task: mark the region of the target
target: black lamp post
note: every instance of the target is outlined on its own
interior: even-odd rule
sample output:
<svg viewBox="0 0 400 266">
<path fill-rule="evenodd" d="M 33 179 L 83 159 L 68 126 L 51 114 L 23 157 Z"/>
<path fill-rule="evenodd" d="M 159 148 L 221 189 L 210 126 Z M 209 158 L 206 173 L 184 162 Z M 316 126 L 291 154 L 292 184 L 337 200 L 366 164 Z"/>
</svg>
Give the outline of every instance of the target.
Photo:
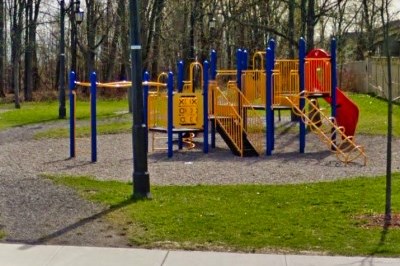
<svg viewBox="0 0 400 266">
<path fill-rule="evenodd" d="M 131 44 L 130 48 L 131 52 L 131 58 L 132 94 L 133 116 L 132 141 L 133 145 L 133 198 L 151 198 L 150 187 L 150 179 L 148 169 L 146 140 L 147 126 L 144 122 L 143 97 L 142 76 L 142 51 L 140 34 L 141 30 L 140 17 L 140 7 L 141 5 L 139 0 L 130 0 L 130 32 Z"/>
<path fill-rule="evenodd" d="M 65 14 L 74 10 L 74 14 L 73 19 L 72 28 L 73 30 L 75 26 L 75 31 L 72 30 L 71 34 L 71 43 L 75 54 L 72 54 L 72 64 L 71 70 L 76 70 L 76 27 L 74 22 L 79 24 L 83 21 L 84 13 L 80 8 L 80 1 L 71 1 L 68 8 L 65 7 L 65 1 L 61 0 L 60 3 L 60 56 L 59 63 L 60 61 L 59 84 L 59 118 L 63 120 L 66 116 L 65 93 Z M 76 8 L 74 9 L 74 4 L 76 4 Z"/>
<path fill-rule="evenodd" d="M 81 24 L 83 22 L 84 14 L 83 10 L 80 7 L 80 1 L 75 1 L 77 2 L 71 2 L 70 7 L 72 12 L 73 9 L 73 16 L 71 11 L 71 14 L 70 12 L 71 30 L 71 68 L 69 68 L 73 71 L 77 71 L 77 25 Z M 74 4 L 76 4 L 75 8 Z"/>
</svg>

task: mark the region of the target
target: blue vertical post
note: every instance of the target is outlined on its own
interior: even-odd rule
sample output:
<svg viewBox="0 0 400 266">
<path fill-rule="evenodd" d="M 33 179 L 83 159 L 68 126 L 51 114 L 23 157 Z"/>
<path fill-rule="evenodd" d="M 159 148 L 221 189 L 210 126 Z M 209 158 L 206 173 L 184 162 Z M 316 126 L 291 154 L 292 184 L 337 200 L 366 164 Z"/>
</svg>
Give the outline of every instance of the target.
<svg viewBox="0 0 400 266">
<path fill-rule="evenodd" d="M 272 83 L 271 84 L 271 89 L 270 93 L 271 97 L 271 109 L 272 111 L 270 115 L 270 120 L 269 118 L 271 125 L 270 123 L 271 137 L 271 149 L 274 150 L 275 144 L 275 126 L 274 111 L 273 107 L 274 91 L 274 87 L 273 82 L 274 82 L 271 78 Z M 271 50 L 271 62 L 270 60 L 271 66 L 270 65 L 271 70 L 271 74 L 275 67 L 275 46 L 276 48 L 275 40 L 271 38 L 268 43 Z M 272 73 L 271 75 L 272 78 Z"/>
<path fill-rule="evenodd" d="M 177 63 L 177 88 L 178 92 L 182 92 L 183 91 L 184 81 L 184 64 L 182 60 Z"/>
<path fill-rule="evenodd" d="M 90 100 L 91 120 L 91 162 L 96 162 L 97 160 L 97 129 L 96 112 L 97 114 L 96 107 L 96 93 L 97 95 L 96 73 L 92 72 L 90 76 L 90 81 L 91 85 L 90 90 Z"/>
<path fill-rule="evenodd" d="M 168 79 L 167 83 L 168 95 L 167 99 L 168 101 L 168 105 L 167 124 L 168 122 L 167 128 L 168 148 L 168 156 L 170 159 L 173 155 L 173 90 L 174 84 L 173 73 L 170 71 L 168 74 Z"/>
<path fill-rule="evenodd" d="M 210 80 L 216 82 L 217 70 L 217 52 L 214 50 L 211 51 L 210 60 Z M 211 125 L 211 147 L 214 148 L 216 147 L 216 131 L 215 118 L 214 121 Z M 214 91 L 211 91 L 212 94 L 211 97 L 212 102 L 208 104 L 211 104 L 211 112 L 214 116 Z"/>
<path fill-rule="evenodd" d="M 273 52 L 269 46 L 266 50 L 265 66 L 266 72 L 266 155 L 268 156 L 272 155 L 273 145 L 273 139 L 274 137 L 272 127 L 273 127 L 273 123 L 272 96 L 272 78 L 273 64 L 274 64 L 273 60 L 273 56 L 272 54 Z"/>
<path fill-rule="evenodd" d="M 204 153 L 208 153 L 209 147 L 208 134 L 209 136 L 208 121 L 208 96 L 209 76 L 209 63 L 206 59 L 203 64 L 203 80 L 204 78 L 203 85 L 203 151 Z"/>
<path fill-rule="evenodd" d="M 75 140 L 76 136 L 75 134 L 76 126 L 76 105 L 75 107 L 76 99 L 76 90 L 75 92 L 76 84 L 76 76 L 75 72 L 71 71 L 69 77 L 69 91 L 70 111 L 70 157 L 73 158 L 76 156 L 76 144 Z"/>
<path fill-rule="evenodd" d="M 184 74 L 185 76 L 184 69 L 184 64 L 182 60 L 177 63 L 177 90 L 180 94 L 183 90 L 184 84 Z M 182 133 L 178 133 L 178 149 L 183 149 L 183 140 Z"/>
<path fill-rule="evenodd" d="M 302 111 L 303 110 L 305 106 L 305 97 L 304 99 L 305 93 L 305 74 L 306 76 L 305 69 L 305 65 L 306 47 L 306 43 L 305 41 L 302 37 L 299 41 L 299 79 L 300 95 L 301 95 L 299 103 L 299 107 Z M 299 137 L 299 152 L 304 154 L 305 150 L 306 127 L 303 119 L 299 119 L 299 126 L 300 130 Z"/>
<path fill-rule="evenodd" d="M 242 54 L 242 70 L 247 70 L 248 68 L 248 51 L 246 50 L 244 50 Z"/>
<path fill-rule="evenodd" d="M 148 106 L 149 90 L 149 86 L 145 84 L 144 86 L 143 84 L 143 110 L 144 108 L 143 117 L 143 123 L 148 126 L 148 112 L 149 114 Z M 146 82 L 150 81 L 150 75 L 148 71 L 145 71 L 143 75 L 143 81 Z M 148 151 L 148 131 L 145 135 L 145 147 L 147 153 Z"/>
<path fill-rule="evenodd" d="M 217 52 L 214 50 L 212 50 L 210 56 L 210 78 L 211 80 L 215 80 L 216 79 L 217 71 Z"/>
<path fill-rule="evenodd" d="M 269 38 L 268 45 L 275 54 L 276 43 L 274 39 L 272 37 L 270 40 Z"/>
<path fill-rule="evenodd" d="M 241 82 L 242 68 L 242 57 L 243 51 L 240 49 L 238 49 L 236 53 L 236 57 L 237 71 L 237 78 L 236 76 L 237 86 L 240 90 L 241 88 Z"/>
</svg>

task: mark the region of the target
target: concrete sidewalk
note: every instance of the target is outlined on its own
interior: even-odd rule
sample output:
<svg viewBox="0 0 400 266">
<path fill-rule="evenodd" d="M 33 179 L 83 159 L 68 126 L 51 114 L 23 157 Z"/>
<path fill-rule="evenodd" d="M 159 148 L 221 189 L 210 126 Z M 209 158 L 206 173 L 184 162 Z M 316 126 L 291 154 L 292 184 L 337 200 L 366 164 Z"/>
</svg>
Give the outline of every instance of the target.
<svg viewBox="0 0 400 266">
<path fill-rule="evenodd" d="M 74 247 L 76 246 L 47 246 L 43 245 L 37 246 L 18 244 L 0 244 L 0 265 L 5 266 L 117 266 L 210 266 L 263 266 L 267 265 L 276 266 L 386 266 L 400 266 L 400 258 L 392 259 L 387 258 L 359 257 L 319 256 L 289 255 L 255 254 L 212 252 L 182 251 L 154 250 L 122 248 Z"/>
</svg>

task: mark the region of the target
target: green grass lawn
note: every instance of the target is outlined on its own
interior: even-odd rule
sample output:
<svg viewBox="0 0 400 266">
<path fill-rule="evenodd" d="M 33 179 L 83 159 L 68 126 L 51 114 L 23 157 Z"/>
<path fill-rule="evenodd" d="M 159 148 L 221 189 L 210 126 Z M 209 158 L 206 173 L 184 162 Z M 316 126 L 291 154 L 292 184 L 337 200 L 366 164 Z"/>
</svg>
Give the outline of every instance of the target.
<svg viewBox="0 0 400 266">
<path fill-rule="evenodd" d="M 58 102 L 31 102 L 29 103 L 24 103 L 22 109 L 14 109 L 14 105 L 11 104 L 1 105 L 0 114 L 0 130 L 6 128 L 42 122 L 52 121 L 58 119 Z"/>
<path fill-rule="evenodd" d="M 123 121 L 119 122 L 109 122 L 102 124 L 97 124 L 97 134 L 111 134 L 126 133 L 131 132 L 132 126 L 132 121 Z M 54 128 L 45 131 L 39 132 L 34 135 L 35 139 L 56 138 L 65 138 L 69 137 L 69 128 Z M 75 132 L 77 138 L 89 137 L 91 133 L 90 130 L 90 126 L 77 126 Z M 129 114 L 129 118 L 131 117 Z"/>
<path fill-rule="evenodd" d="M 360 111 L 359 116 L 359 122 L 357 128 L 358 134 L 387 135 L 387 122 L 388 106 L 387 101 L 365 94 L 349 94 L 350 98 L 358 105 Z M 393 135 L 399 137 L 400 135 L 400 105 L 396 104 L 398 105 L 393 105 Z"/>
<path fill-rule="evenodd" d="M 13 109 L 13 105 L 9 104 L 0 105 L 0 130 L 5 128 L 42 122 L 58 120 L 58 102 L 40 102 L 36 103 L 24 103 L 21 109 Z M 387 102 L 379 98 L 364 94 L 359 94 L 349 93 L 350 98 L 359 106 L 360 114 L 357 130 L 357 134 L 384 135 L 387 133 Z M 119 112 L 126 111 L 128 108 L 126 100 L 99 100 L 97 109 L 99 122 L 104 118 L 110 117 L 121 116 Z M 117 122 L 111 121 L 104 124 L 99 123 L 99 134 L 109 134 L 125 132 L 130 132 L 131 125 L 131 121 L 126 120 Z M 77 113 L 76 115 L 78 120 L 88 120 L 90 117 L 89 101 L 77 101 Z M 400 137 L 400 105 L 393 105 L 393 133 L 395 137 Z M 42 132 L 37 136 L 38 138 L 57 137 L 67 137 L 69 133 L 67 129 L 51 129 L 47 132 Z M 77 137 L 89 136 L 89 125 L 77 126 Z M 291 129 L 285 125 L 279 125 L 278 132 L 285 132 Z M 288 116 L 290 111 L 281 111 L 282 116 Z M 321 107 L 328 108 L 321 99 Z M 266 113 L 260 110 L 259 114 Z M 291 132 L 296 132 L 296 129 L 292 129 Z M 69 107 L 67 101 L 67 108 Z"/>
<path fill-rule="evenodd" d="M 387 120 L 388 106 L 387 101 L 367 94 L 346 93 L 356 104 L 359 108 L 359 119 L 356 131 L 356 134 L 377 135 L 387 135 Z M 400 105 L 394 103 L 393 108 L 393 135 L 400 138 Z M 291 128 L 286 125 L 278 125 L 277 132 L 285 132 L 289 131 L 294 133 L 298 132 L 298 128 Z M 330 106 L 323 99 L 319 99 L 318 101 L 325 114 L 330 115 Z M 282 116 L 290 116 L 290 111 L 286 110 L 281 111 Z M 278 116 L 276 112 L 276 117 Z"/>
<path fill-rule="evenodd" d="M 58 120 L 58 110 L 59 106 L 57 101 L 51 102 L 30 102 L 24 103 L 21 109 L 14 109 L 13 106 L 9 104 L 5 105 L 0 105 L 0 130 L 11 127 L 45 122 Z M 127 100 L 99 100 L 97 106 L 97 116 L 99 119 L 108 117 L 119 116 L 119 113 L 128 110 L 128 105 Z M 90 103 L 87 101 L 78 101 L 76 109 L 76 118 L 79 120 L 86 119 L 86 120 L 90 118 Z M 67 115 L 69 118 L 69 105 L 67 101 Z"/>
<path fill-rule="evenodd" d="M 400 228 L 390 228 L 385 232 L 381 226 L 371 227 L 367 225 L 367 217 L 384 211 L 385 193 L 385 177 L 369 178 L 360 178 L 331 182 L 291 185 L 237 185 L 215 186 L 202 185 L 196 186 L 152 186 L 153 200 L 131 200 L 132 185 L 114 181 L 96 181 L 87 177 L 49 176 L 56 183 L 74 188 L 85 198 L 110 206 L 107 217 L 115 226 L 124 232 L 133 244 L 143 247 L 176 247 L 186 249 L 201 249 L 229 250 L 249 252 L 276 251 L 300 252 L 305 251 L 328 254 L 396 256 L 400 256 Z M 398 208 L 393 210 L 399 212 L 400 202 L 400 174 L 393 174 L 393 195 L 392 204 Z"/>
</svg>

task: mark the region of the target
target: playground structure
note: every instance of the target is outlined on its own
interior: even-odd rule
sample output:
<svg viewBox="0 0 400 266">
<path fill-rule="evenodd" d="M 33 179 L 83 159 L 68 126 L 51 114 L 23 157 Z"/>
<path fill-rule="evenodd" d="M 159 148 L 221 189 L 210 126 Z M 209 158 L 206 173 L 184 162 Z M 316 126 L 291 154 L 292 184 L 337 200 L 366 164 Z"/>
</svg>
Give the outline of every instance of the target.
<svg viewBox="0 0 400 266">
<path fill-rule="evenodd" d="M 97 82 L 97 77 L 95 72 L 91 73 L 90 78 L 89 77 L 90 82 L 84 82 L 76 81 L 76 75 L 74 72 L 70 72 L 69 79 L 69 84 L 70 120 L 70 157 L 73 158 L 76 156 L 76 136 L 75 132 L 76 128 L 76 102 L 77 96 L 76 87 L 79 86 L 86 87 L 90 87 L 90 120 L 91 152 L 91 162 L 97 162 L 97 117 L 96 119 L 97 107 L 96 101 L 97 97 L 97 88 L 127 88 L 131 87 L 131 82 L 123 81 L 105 83 L 101 83 Z M 158 85 L 156 84 L 148 84 L 151 85 Z"/>
<path fill-rule="evenodd" d="M 174 92 L 174 81 L 172 72 L 166 73 L 161 73 L 157 81 L 149 81 L 149 72 L 145 72 L 142 85 L 144 89 L 144 98 L 149 100 L 144 101 L 144 110 L 153 110 L 153 112 L 146 114 L 144 120 L 146 124 L 151 125 L 150 130 L 154 132 L 162 132 L 167 133 L 168 144 L 167 147 L 169 157 L 173 156 L 173 135 L 178 133 L 178 139 L 180 150 L 185 142 L 190 148 L 194 148 L 194 144 L 192 140 L 194 132 L 202 132 L 205 124 L 204 118 L 208 118 L 207 114 L 199 113 L 199 110 L 208 110 L 207 103 L 203 101 L 202 93 L 196 92 L 192 92 L 192 83 L 181 80 L 181 89 L 179 93 Z M 122 81 L 103 83 L 97 81 L 96 73 L 92 72 L 89 78 L 90 82 L 83 82 L 77 81 L 75 73 L 71 72 L 69 77 L 70 101 L 70 158 L 76 157 L 76 99 L 77 97 L 76 86 L 90 87 L 90 112 L 91 162 L 97 162 L 97 118 L 96 97 L 98 88 L 130 88 L 133 84 L 129 81 Z M 157 150 L 154 146 L 156 139 L 153 134 L 152 145 L 152 150 Z M 203 149 L 206 154 L 208 151 L 208 145 L 206 144 Z M 174 112 L 173 106 L 179 106 L 178 112 Z M 167 83 L 163 83 L 161 79 L 167 77 Z M 182 136 L 186 132 L 188 136 Z M 196 63 L 192 65 L 197 65 L 200 63 Z M 183 64 L 181 61 L 182 67 L 183 72 Z M 204 134 L 205 138 L 208 135 Z"/>
<path fill-rule="evenodd" d="M 175 87 L 173 72 L 159 74 L 157 82 L 149 81 L 149 75 L 146 71 L 143 78 L 145 119 L 149 132 L 167 132 L 167 142 L 168 158 L 173 156 L 174 135 L 178 135 L 177 141 L 180 150 L 185 142 L 190 149 L 194 147 L 193 138 L 196 133 L 203 133 L 203 152 L 207 153 L 211 141 L 211 148 L 215 148 L 215 140 L 217 131 L 234 154 L 240 156 L 257 156 L 262 154 L 271 155 L 275 145 L 275 121 L 274 112 L 284 109 L 290 110 L 299 117 L 299 151 L 304 154 L 305 150 L 307 128 L 318 136 L 336 156 L 339 160 L 347 164 L 359 158 L 366 164 L 366 155 L 362 146 L 357 145 L 354 138 L 359 112 L 357 106 L 336 86 L 336 40 L 331 41 L 331 55 L 320 49 L 313 50 L 306 56 L 304 39 L 299 40 L 299 59 L 275 59 L 275 41 L 270 41 L 266 51 L 256 52 L 252 60 L 252 70 L 248 66 L 247 50 L 237 50 L 237 70 L 217 70 L 217 53 L 213 50 L 210 56 L 210 62 L 206 61 L 202 64 L 194 61 L 189 67 L 189 79 L 184 81 L 184 67 L 182 61 L 177 64 L 177 79 Z M 131 82 L 97 83 L 94 75 L 91 79 L 92 121 L 92 161 L 96 161 L 95 148 L 95 126 L 95 95 L 96 87 L 131 87 Z M 325 114 L 319 107 L 317 100 L 321 98 L 325 100 L 332 106 L 330 115 Z M 90 84 L 75 81 L 75 77 L 71 73 L 70 84 L 70 95 L 74 95 L 74 86 L 79 85 L 84 86 Z M 161 149 L 154 146 L 157 139 L 152 133 L 152 150 Z M 75 107 L 71 106 L 71 118 Z M 71 138 L 71 147 L 75 145 Z M 75 127 L 71 121 L 71 128 Z M 72 104 L 75 98 L 71 98 Z"/>
</svg>

